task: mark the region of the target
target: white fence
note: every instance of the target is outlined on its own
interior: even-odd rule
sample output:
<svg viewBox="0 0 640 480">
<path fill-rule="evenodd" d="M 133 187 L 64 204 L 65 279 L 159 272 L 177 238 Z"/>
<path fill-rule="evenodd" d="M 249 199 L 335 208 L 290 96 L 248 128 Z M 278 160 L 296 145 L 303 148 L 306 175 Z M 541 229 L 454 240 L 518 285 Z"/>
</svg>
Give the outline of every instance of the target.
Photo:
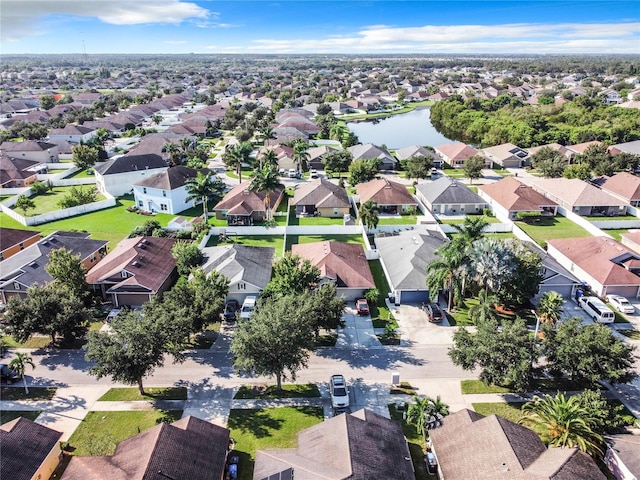
<svg viewBox="0 0 640 480">
<path fill-rule="evenodd" d="M 615 220 L 611 220 L 601 221 L 594 221 L 590 222 L 596 227 L 602 230 L 611 229 L 627 229 L 640 228 L 640 220 Z"/>
<path fill-rule="evenodd" d="M 589 232 L 592 236 L 606 236 L 611 238 L 611 236 L 601 230 L 591 222 L 576 214 L 570 211 L 563 207 L 559 206 L 558 209 L 558 213 L 564 216 L 568 219 L 580 226 Z"/>
<path fill-rule="evenodd" d="M 24 217 L 11 208 L 5 203 L 0 204 L 0 208 L 2 212 L 8 215 L 15 220 L 26 226 L 31 226 L 71 217 L 115 206 L 116 202 L 115 198 L 107 194 L 107 198 L 104 200 L 74 207 L 50 212 L 30 217 Z"/>
</svg>

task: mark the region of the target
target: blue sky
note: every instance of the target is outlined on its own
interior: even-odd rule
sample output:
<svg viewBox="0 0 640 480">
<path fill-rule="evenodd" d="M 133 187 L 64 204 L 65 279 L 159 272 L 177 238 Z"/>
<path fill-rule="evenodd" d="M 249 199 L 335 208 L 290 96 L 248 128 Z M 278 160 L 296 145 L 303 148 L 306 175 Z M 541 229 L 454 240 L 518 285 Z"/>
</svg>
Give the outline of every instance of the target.
<svg viewBox="0 0 640 480">
<path fill-rule="evenodd" d="M 156 0 L 2 0 L 0 6 L 0 54 L 38 53 L 117 53 L 387 53 L 491 53 L 592 54 L 640 53 L 640 2 L 636 0 L 475 1 L 361 0 L 325 1 L 303 0 L 226 1 Z"/>
</svg>

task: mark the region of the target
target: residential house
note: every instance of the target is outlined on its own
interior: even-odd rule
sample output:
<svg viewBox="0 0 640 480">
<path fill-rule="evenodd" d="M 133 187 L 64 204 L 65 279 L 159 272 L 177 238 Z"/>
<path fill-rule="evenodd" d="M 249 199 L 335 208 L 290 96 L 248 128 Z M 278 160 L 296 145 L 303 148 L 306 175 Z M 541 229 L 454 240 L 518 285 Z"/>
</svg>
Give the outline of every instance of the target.
<svg viewBox="0 0 640 480">
<path fill-rule="evenodd" d="M 506 143 L 486 148 L 481 150 L 482 155 L 488 160 L 491 168 L 496 164 L 503 168 L 521 167 L 529 162 L 529 155 L 527 151 L 510 143 Z"/>
<path fill-rule="evenodd" d="M 418 184 L 416 187 L 416 196 L 432 213 L 446 215 L 463 215 L 473 213 L 481 213 L 484 209 L 488 207 L 488 203 L 465 185 L 457 180 L 447 176 L 443 176 L 432 182 Z"/>
<path fill-rule="evenodd" d="M 564 146 L 558 143 L 550 143 L 552 144 L 541 145 L 541 146 L 526 148 L 530 158 L 540 151 L 543 148 L 547 147 L 559 152 L 561 154 L 566 158 L 568 163 L 572 159 L 574 154 Z"/>
<path fill-rule="evenodd" d="M 38 242 L 41 237 L 40 233 L 28 230 L 14 229 L 10 228 L 0 227 L 0 261 L 5 260 L 28 247 Z"/>
<path fill-rule="evenodd" d="M 413 196 L 409 193 L 405 185 L 382 178 L 374 180 L 356 185 L 356 190 L 361 205 L 370 200 L 376 203 L 381 213 L 386 214 L 399 214 L 408 210 L 417 208 L 417 202 Z"/>
<path fill-rule="evenodd" d="M 308 163 L 310 169 L 324 170 L 324 158 L 327 154 L 332 153 L 339 150 L 328 145 L 321 145 L 310 148 L 307 152 L 309 156 Z"/>
<path fill-rule="evenodd" d="M 12 157 L 0 151 L 0 188 L 14 188 L 27 187 L 34 182 L 38 180 L 38 174 L 47 173 L 47 167 L 38 161 L 35 161 Z"/>
<path fill-rule="evenodd" d="M 536 298 L 538 298 L 546 292 L 553 291 L 560 293 L 563 297 L 568 298 L 574 297 L 576 292 L 582 285 L 582 281 L 571 272 L 552 257 L 546 253 L 542 253 L 538 248 L 529 242 L 525 244 L 542 257 L 542 278 Z"/>
<path fill-rule="evenodd" d="M 145 480 L 156 479 L 223 480 L 225 476 L 226 464 L 230 446 L 230 434 L 229 430 L 193 416 L 188 416 L 170 424 L 161 423 L 130 438 L 119 443 L 113 456 L 73 456 L 62 476 L 61 480 Z"/>
<path fill-rule="evenodd" d="M 116 307 L 125 306 L 140 306 L 150 301 L 155 295 L 160 294 L 171 287 L 178 277 L 175 260 L 171 254 L 171 250 L 177 240 L 173 238 L 163 237 L 143 237 L 125 238 L 103 259 L 87 272 L 86 279 L 92 289 L 100 292 L 103 298 L 111 300 Z"/>
<path fill-rule="evenodd" d="M 350 203 L 346 190 L 328 180 L 323 178 L 314 181 L 303 183 L 297 186 L 290 204 L 296 208 L 296 216 L 345 217 L 343 216 L 350 213 Z"/>
<path fill-rule="evenodd" d="M 632 251 L 619 242 L 609 237 L 600 236 L 592 237 L 547 240 L 547 253 L 583 282 L 586 282 L 597 295 L 604 298 L 608 294 L 621 295 L 630 298 L 637 298 L 640 293 L 640 254 Z"/>
<path fill-rule="evenodd" d="M 158 154 L 140 154 L 130 153 L 102 163 L 97 163 L 94 167 L 97 189 L 103 193 L 108 193 L 114 196 L 120 196 L 132 193 L 134 184 L 148 177 L 167 170 L 168 166 L 164 159 Z"/>
<path fill-rule="evenodd" d="M 107 241 L 89 239 L 90 233 L 57 231 L 16 253 L 0 263 L 0 303 L 7 303 L 9 298 L 14 295 L 25 296 L 29 287 L 37 284 L 43 286 L 54 280 L 45 270 L 49 262 L 49 255 L 52 250 L 65 248 L 75 255 L 79 255 L 82 266 L 88 270 L 106 255 L 106 249 Z"/>
<path fill-rule="evenodd" d="M 607 466 L 617 480 L 637 480 L 640 476 L 640 435 L 616 434 L 618 435 L 609 435 L 605 437 L 607 448 L 604 461 Z"/>
<path fill-rule="evenodd" d="M 552 215 L 556 216 L 558 206 L 556 203 L 513 177 L 506 177 L 499 181 L 492 184 L 482 185 L 478 187 L 478 192 L 480 197 L 487 201 L 495 215 L 502 220 L 516 220 L 519 212 L 528 213 L 536 212 L 541 214 Z"/>
<path fill-rule="evenodd" d="M 65 140 L 72 144 L 85 143 L 92 139 L 95 135 L 97 130 L 81 125 L 77 125 L 67 124 L 64 128 L 52 129 L 50 130 L 47 138 L 50 140 Z"/>
<path fill-rule="evenodd" d="M 198 173 L 205 175 L 212 173 L 210 169 L 201 169 L 199 170 L 179 165 L 167 169 L 161 172 L 147 177 L 137 182 L 133 186 L 135 203 L 138 208 L 152 212 L 158 212 L 175 214 L 183 211 L 193 206 L 194 204 L 193 200 L 187 201 L 189 194 L 187 191 L 187 185 L 189 180 L 197 177 Z M 202 199 L 196 199 L 196 203 L 202 203 Z"/>
<path fill-rule="evenodd" d="M 435 151 L 442 159 L 445 162 L 454 168 L 463 168 L 465 161 L 474 156 L 479 155 L 479 151 L 472 147 L 460 142 L 449 144 L 443 144 L 435 147 Z"/>
<path fill-rule="evenodd" d="M 222 245 L 214 247 L 204 247 L 203 252 L 206 261 L 202 267 L 207 275 L 212 271 L 216 271 L 229 279 L 229 288 L 227 296 L 227 300 L 236 300 L 241 304 L 248 295 L 259 296 L 262 291 L 271 279 L 275 248 L 267 247 L 236 245 Z"/>
<path fill-rule="evenodd" d="M 352 155 L 353 160 L 366 159 L 377 159 L 380 163 L 379 170 L 395 170 L 397 163 L 397 159 L 390 154 L 387 150 L 381 147 L 369 143 L 367 144 L 359 144 L 349 147 L 348 149 Z"/>
<path fill-rule="evenodd" d="M 573 163 L 575 156 L 580 154 L 584 154 L 589 147 L 593 145 L 600 145 L 603 143 L 599 141 L 590 141 L 582 143 L 573 145 L 567 145 L 566 148 L 570 153 L 571 156 L 570 163 Z"/>
<path fill-rule="evenodd" d="M 639 254 L 640 254 L 640 230 L 632 230 L 625 233 L 622 233 L 620 242 L 626 247 L 630 248 L 630 249 Z"/>
<path fill-rule="evenodd" d="M 298 255 L 304 259 L 310 260 L 312 264 L 318 267 L 320 271 L 320 283 L 332 283 L 336 285 L 338 295 L 343 296 L 346 301 L 352 301 L 362 297 L 367 290 L 375 288 L 375 284 L 362 244 L 328 241 L 317 242 L 301 244 L 294 244 L 291 249 L 292 253 Z"/>
<path fill-rule="evenodd" d="M 609 152 L 613 155 L 616 155 L 623 152 L 632 154 L 636 155 L 640 155 L 640 140 L 636 140 L 632 141 L 613 145 L 609 148 Z"/>
<path fill-rule="evenodd" d="M 639 177 L 627 172 L 620 172 L 610 177 L 604 176 L 598 179 L 593 182 L 605 192 L 617 198 L 634 207 L 640 206 L 640 177 Z"/>
<path fill-rule="evenodd" d="M 430 231 L 405 230 L 396 235 L 382 236 L 377 236 L 375 240 L 376 247 L 380 254 L 380 259 L 391 290 L 395 297 L 396 304 L 415 303 L 429 302 L 429 292 L 426 286 L 426 267 L 430 262 L 439 258 L 435 253 L 436 249 L 446 243 L 445 237 Z M 383 296 L 387 292 L 380 292 Z"/>
<path fill-rule="evenodd" d="M 9 156 L 15 158 L 20 158 L 43 163 L 50 163 L 59 162 L 59 150 L 57 145 L 52 143 L 32 140 L 27 141 L 17 142 L 3 142 L 0 146 L 0 150 Z"/>
<path fill-rule="evenodd" d="M 217 219 L 226 219 L 229 226 L 239 225 L 242 226 L 252 225 L 256 222 L 264 221 L 267 216 L 267 208 L 272 211 L 276 210 L 282 200 L 284 192 L 284 188 L 278 187 L 269 192 L 264 190 L 258 191 L 250 190 L 251 183 L 250 179 L 238 185 L 228 192 L 225 196 L 212 210 L 215 214 Z M 267 198 L 267 194 L 269 194 L 269 205 L 266 204 Z"/>
<path fill-rule="evenodd" d="M 441 427 L 435 428 L 429 431 L 430 444 L 438 462 L 438 475 L 441 480 L 580 480 L 605 480 L 605 476 L 600 472 L 593 459 L 576 448 L 547 448 L 539 437 L 534 431 L 496 415 L 484 416 L 468 409 L 463 409 L 444 418 Z"/>
<path fill-rule="evenodd" d="M 555 178 L 550 178 L 546 179 L 537 179 L 532 182 L 532 188 L 552 200 L 565 209 L 579 215 L 602 215 L 609 216 L 624 215 L 626 212 L 626 202 L 609 194 L 590 184 L 579 179 Z"/>
<path fill-rule="evenodd" d="M 419 145 L 412 145 L 396 150 L 395 153 L 396 158 L 400 161 L 405 160 L 417 156 L 424 156 L 430 158 L 436 168 L 442 168 L 442 159 L 432 150 Z"/>
<path fill-rule="evenodd" d="M 415 480 L 415 475 L 408 446 L 400 424 L 366 409 L 362 409 L 354 413 L 347 413 L 333 417 L 299 432 L 297 448 L 279 449 L 265 449 L 257 450 L 253 476 L 253 480 L 290 479 L 359 480 L 378 479 Z"/>
<path fill-rule="evenodd" d="M 59 444 L 62 433 L 22 417 L 19 417 L 0 426 L 0 478 L 15 480 L 32 480 L 51 478 L 62 457 L 62 452 Z"/>
</svg>

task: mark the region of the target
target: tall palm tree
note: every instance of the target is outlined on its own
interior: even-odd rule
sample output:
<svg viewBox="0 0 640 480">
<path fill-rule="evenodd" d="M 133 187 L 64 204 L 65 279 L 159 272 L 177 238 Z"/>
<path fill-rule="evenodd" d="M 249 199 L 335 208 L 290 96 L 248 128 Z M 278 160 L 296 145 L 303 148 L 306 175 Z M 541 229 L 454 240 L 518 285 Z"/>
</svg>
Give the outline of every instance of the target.
<svg viewBox="0 0 640 480">
<path fill-rule="evenodd" d="M 239 183 L 242 183 L 242 163 L 248 162 L 252 147 L 250 143 L 246 142 L 242 142 L 229 148 L 224 156 L 224 160 L 226 165 L 235 169 L 239 179 Z"/>
<path fill-rule="evenodd" d="M 478 304 L 472 306 L 469 310 L 469 317 L 473 320 L 476 325 L 489 319 L 497 319 L 498 315 L 495 306 L 498 301 L 497 297 L 493 295 L 486 289 L 482 289 L 477 296 Z"/>
<path fill-rule="evenodd" d="M 308 161 L 310 157 L 308 152 L 309 146 L 306 142 L 298 138 L 294 144 L 293 158 L 296 162 L 297 169 L 299 172 L 308 170 Z"/>
<path fill-rule="evenodd" d="M 348 132 L 348 128 L 344 124 L 336 122 L 332 125 L 330 129 L 329 134 L 330 139 L 341 141 L 345 136 Z"/>
<path fill-rule="evenodd" d="M 541 398 L 537 396 L 531 401 L 526 403 L 522 408 L 523 416 L 519 423 L 534 429 L 541 437 L 546 444 L 556 447 L 575 447 L 594 456 L 602 455 L 603 438 L 592 429 L 594 422 L 591 412 L 582 405 L 578 396 L 567 398 L 565 393 L 558 392 L 555 396 L 545 395 Z"/>
<path fill-rule="evenodd" d="M 377 227 L 379 220 L 378 214 L 379 210 L 376 202 L 372 200 L 369 200 L 364 203 L 360 205 L 358 212 L 362 222 L 369 230 Z"/>
<path fill-rule="evenodd" d="M 435 250 L 440 258 L 429 263 L 427 267 L 426 285 L 429 290 L 432 299 L 436 297 L 438 290 L 443 289 L 448 291 L 448 310 L 452 309 L 454 298 L 458 303 L 462 296 L 462 287 L 463 277 L 462 266 L 465 258 L 463 252 L 453 241 Z"/>
<path fill-rule="evenodd" d="M 543 322 L 554 324 L 561 318 L 563 311 L 564 299 L 561 294 L 555 291 L 550 291 L 544 293 L 540 298 L 537 309 L 537 314 Z"/>
<path fill-rule="evenodd" d="M 278 188 L 283 186 L 278 176 L 278 173 L 275 167 L 270 165 L 266 165 L 261 168 L 254 169 L 254 176 L 248 190 L 255 191 L 265 191 L 265 197 L 264 202 L 265 206 L 266 218 L 269 221 L 272 217 L 272 211 L 270 199 L 271 192 Z"/>
<path fill-rule="evenodd" d="M 274 139 L 275 135 L 271 126 L 267 125 L 260 128 L 260 137 L 262 138 L 263 142 L 265 142 L 270 139 Z"/>
<path fill-rule="evenodd" d="M 26 377 L 25 375 L 27 366 L 31 366 L 32 369 L 35 369 L 35 365 L 32 358 L 26 353 L 22 353 L 18 352 L 13 359 L 9 362 L 9 368 L 13 370 L 18 376 L 22 377 L 26 394 L 29 394 Z"/>
<path fill-rule="evenodd" d="M 172 142 L 166 142 L 163 146 L 163 151 L 164 151 L 170 154 L 170 161 L 172 165 L 177 165 L 181 163 L 182 153 L 180 147 L 176 144 Z"/>
<path fill-rule="evenodd" d="M 489 224 L 483 216 L 477 215 L 472 216 L 466 215 L 463 224 L 454 224 L 453 226 L 460 234 L 458 237 L 465 246 L 470 246 L 474 241 L 484 237 L 483 229 Z"/>
<path fill-rule="evenodd" d="M 260 167 L 262 168 L 267 166 L 271 166 L 277 168 L 278 164 L 278 160 L 277 155 L 273 149 L 270 148 L 263 152 L 260 158 Z"/>
<path fill-rule="evenodd" d="M 210 172 L 205 175 L 201 172 L 197 172 L 197 176 L 186 181 L 186 190 L 188 194 L 186 201 L 194 201 L 194 207 L 199 199 L 203 204 L 203 215 L 205 222 L 208 222 L 208 199 L 213 196 L 221 196 L 224 191 L 224 183 L 216 176 Z"/>
</svg>

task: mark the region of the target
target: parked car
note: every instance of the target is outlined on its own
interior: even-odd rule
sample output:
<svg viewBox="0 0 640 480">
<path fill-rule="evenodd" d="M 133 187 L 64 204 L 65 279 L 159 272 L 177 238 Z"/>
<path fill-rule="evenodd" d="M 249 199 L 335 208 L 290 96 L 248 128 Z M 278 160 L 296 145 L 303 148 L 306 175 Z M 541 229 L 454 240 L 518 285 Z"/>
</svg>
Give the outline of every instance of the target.
<svg viewBox="0 0 640 480">
<path fill-rule="evenodd" d="M 607 295 L 607 301 L 617 310 L 622 313 L 631 314 L 635 314 L 635 307 L 624 297 L 617 295 Z"/>
<path fill-rule="evenodd" d="M 437 303 L 431 303 L 426 306 L 426 311 L 428 315 L 430 322 L 434 323 L 438 323 L 442 322 L 443 318 L 443 313 L 441 309 Z"/>
<path fill-rule="evenodd" d="M 337 375 L 332 376 L 330 379 L 329 386 L 331 400 L 331 404 L 334 409 L 346 409 L 350 406 L 349 392 L 343 375 Z"/>
<path fill-rule="evenodd" d="M 370 311 L 367 300 L 363 298 L 364 299 L 358 299 L 356 302 L 356 311 L 358 315 L 369 315 Z"/>
<path fill-rule="evenodd" d="M 316 169 L 310 169 L 310 178 L 313 179 L 317 179 L 318 177 L 318 173 Z"/>
<path fill-rule="evenodd" d="M 430 475 L 436 475 L 437 473 L 437 461 L 434 453 L 430 451 L 428 452 L 427 452 L 425 456 L 425 460 L 427 471 Z"/>
<path fill-rule="evenodd" d="M 224 320 L 230 322 L 236 320 L 236 313 L 239 309 L 239 303 L 235 300 L 230 300 L 226 302 L 225 307 L 223 314 Z"/>
<path fill-rule="evenodd" d="M 288 177 L 291 178 L 296 178 L 298 175 L 298 173 L 296 169 L 292 168 L 288 170 Z"/>
<path fill-rule="evenodd" d="M 0 364 L 0 381 L 4 382 L 10 385 L 19 380 L 19 378 L 16 374 L 8 365 L 4 364 Z"/>
<path fill-rule="evenodd" d="M 255 309 L 257 300 L 257 296 L 247 296 L 244 301 L 241 308 L 240 313 L 240 318 L 245 319 L 249 318 Z"/>
</svg>

